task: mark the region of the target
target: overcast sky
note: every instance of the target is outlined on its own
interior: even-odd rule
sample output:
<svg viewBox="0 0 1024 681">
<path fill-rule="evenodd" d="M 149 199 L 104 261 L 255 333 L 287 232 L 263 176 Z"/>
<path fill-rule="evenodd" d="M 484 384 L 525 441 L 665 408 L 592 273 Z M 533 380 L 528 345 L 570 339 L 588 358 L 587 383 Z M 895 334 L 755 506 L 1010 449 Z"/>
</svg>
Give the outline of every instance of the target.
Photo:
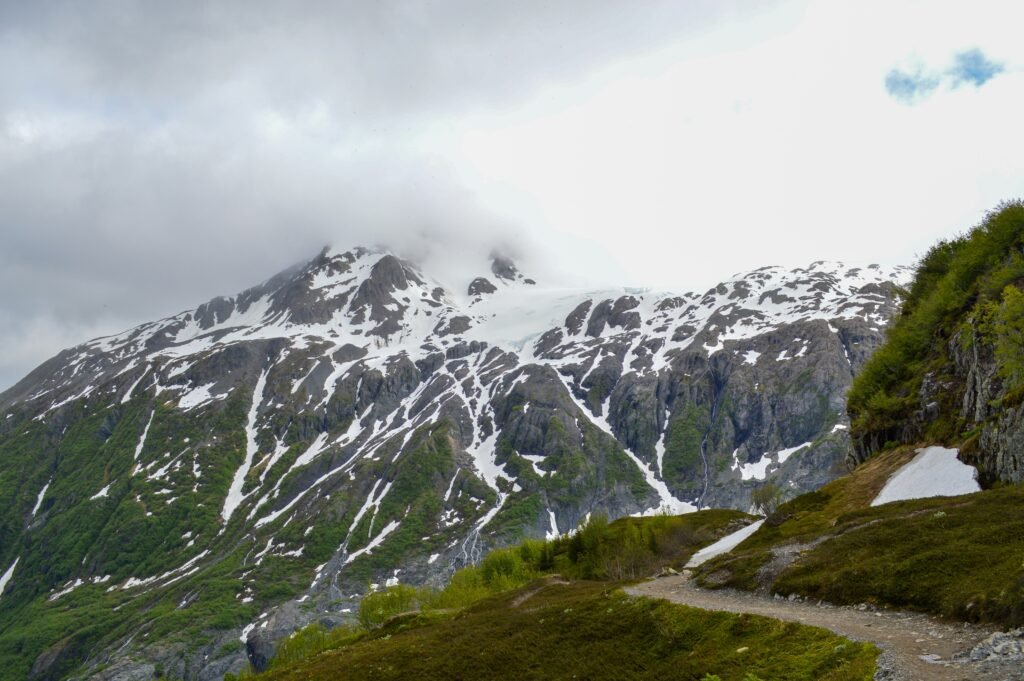
<svg viewBox="0 0 1024 681">
<path fill-rule="evenodd" d="M 513 252 L 538 279 L 701 291 L 735 272 L 768 264 L 800 265 L 817 259 L 911 264 L 933 241 L 968 229 L 1001 200 L 1024 196 L 1024 43 L 1018 35 L 1024 14 L 1015 2 L 772 2 L 571 0 L 354 2 L 62 2 L 0 2 L 0 315 L 0 391 L 64 347 L 194 306 L 215 295 L 239 292 L 326 245 L 386 244 L 454 282 L 485 266 L 483 257 L 494 247 Z"/>
</svg>

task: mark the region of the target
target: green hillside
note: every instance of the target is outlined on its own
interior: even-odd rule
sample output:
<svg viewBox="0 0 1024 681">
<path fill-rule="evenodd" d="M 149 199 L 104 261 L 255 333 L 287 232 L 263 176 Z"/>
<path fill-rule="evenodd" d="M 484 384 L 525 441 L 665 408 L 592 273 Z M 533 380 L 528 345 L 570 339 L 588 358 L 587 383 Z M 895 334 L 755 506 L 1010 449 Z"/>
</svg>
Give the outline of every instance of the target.
<svg viewBox="0 0 1024 681">
<path fill-rule="evenodd" d="M 985 420 L 998 419 L 1003 408 L 1019 405 L 1024 394 L 1024 236 L 1024 203 L 1016 201 L 1003 204 L 978 226 L 963 236 L 934 245 L 918 264 L 913 282 L 906 293 L 900 316 L 890 325 L 885 342 L 874 354 L 855 379 L 848 396 L 848 410 L 852 423 L 851 433 L 860 460 L 896 444 L 923 440 L 952 444 L 967 441 L 968 455 Z M 981 390 L 987 393 L 986 403 L 972 410 L 965 409 L 965 392 Z M 988 483 L 1000 478 L 999 471 L 982 458 L 977 461 Z"/>
<path fill-rule="evenodd" d="M 753 681 L 757 679 L 857 680 L 872 678 L 877 650 L 871 645 L 853 643 L 825 630 L 754 616 L 709 612 L 649 599 L 629 597 L 617 588 L 620 579 L 644 576 L 664 565 L 681 565 L 700 547 L 752 520 L 741 512 L 717 510 L 672 517 L 626 518 L 610 524 L 596 517 L 573 536 L 548 542 L 530 542 L 489 554 L 479 566 L 460 570 L 442 592 L 399 585 L 365 598 L 360 611 L 361 627 L 326 631 L 316 625 L 299 632 L 281 645 L 267 672 L 254 676 L 261 681 L 348 679 L 615 679 L 712 679 Z"/>
</svg>

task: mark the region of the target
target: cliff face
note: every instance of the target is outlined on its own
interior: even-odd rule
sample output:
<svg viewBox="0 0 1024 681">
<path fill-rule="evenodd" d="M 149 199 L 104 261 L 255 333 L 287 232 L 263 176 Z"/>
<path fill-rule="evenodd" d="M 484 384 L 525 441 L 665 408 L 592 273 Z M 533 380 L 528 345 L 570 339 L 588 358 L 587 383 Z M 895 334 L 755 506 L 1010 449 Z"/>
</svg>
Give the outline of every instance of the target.
<svg viewBox="0 0 1024 681">
<path fill-rule="evenodd" d="M 970 443 L 965 452 L 964 459 L 978 467 L 983 482 L 990 484 L 999 481 L 1013 483 L 1024 482 L 1024 407 L 1015 396 L 1010 394 L 1008 382 L 1001 377 L 1001 365 L 997 358 L 990 338 L 974 324 L 970 324 L 951 340 L 948 351 L 955 368 L 956 385 L 961 393 L 959 419 L 968 426 Z"/>
</svg>

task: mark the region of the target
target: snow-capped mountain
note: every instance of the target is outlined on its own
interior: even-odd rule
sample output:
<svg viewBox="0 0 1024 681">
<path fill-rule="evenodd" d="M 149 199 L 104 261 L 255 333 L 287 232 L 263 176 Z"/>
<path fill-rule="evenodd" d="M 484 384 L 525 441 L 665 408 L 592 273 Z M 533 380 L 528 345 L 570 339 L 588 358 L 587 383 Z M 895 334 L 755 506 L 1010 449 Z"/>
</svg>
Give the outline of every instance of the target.
<svg viewBox="0 0 1024 681">
<path fill-rule="evenodd" d="M 317 617 L 344 618 L 368 582 L 438 580 L 491 547 L 522 537 L 566 533 L 589 513 L 685 512 L 708 506 L 749 507 L 750 492 L 769 478 L 796 492 L 812 490 L 840 473 L 847 448 L 843 397 L 853 374 L 875 348 L 896 308 L 895 289 L 910 271 L 820 262 L 792 271 L 770 266 L 735 277 L 702 294 L 554 289 L 526 277 L 505 257 L 461 290 L 447 290 L 419 268 L 386 252 L 361 249 L 322 254 L 232 298 L 216 298 L 191 311 L 77 346 L 48 361 L 0 397 L 0 620 L 36 607 L 46 619 L 70 602 L 81 612 L 102 612 L 110 627 L 72 634 L 67 618 L 25 656 L 38 678 L 57 678 L 81 666 L 84 677 L 114 679 L 154 664 L 185 660 L 175 674 L 217 679 L 245 656 L 224 643 L 240 639 L 253 648 Z M 0 643 L 20 630 L 0 628 Z M 197 629 L 175 630 L 182 617 Z M 189 647 L 199 631 L 208 643 Z"/>
</svg>

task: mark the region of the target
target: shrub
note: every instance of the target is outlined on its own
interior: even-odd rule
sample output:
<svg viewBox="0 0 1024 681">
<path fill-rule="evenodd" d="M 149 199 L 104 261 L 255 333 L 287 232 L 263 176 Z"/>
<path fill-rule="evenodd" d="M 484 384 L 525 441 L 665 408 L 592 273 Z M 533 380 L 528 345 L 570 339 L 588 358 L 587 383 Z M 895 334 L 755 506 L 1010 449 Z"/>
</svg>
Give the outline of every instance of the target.
<svg viewBox="0 0 1024 681">
<path fill-rule="evenodd" d="M 765 516 L 770 516 L 775 512 L 783 500 L 784 492 L 780 486 L 773 482 L 769 481 L 754 490 L 751 495 L 751 500 L 754 507 L 758 512 Z"/>
<path fill-rule="evenodd" d="M 283 640 L 278 646 L 274 656 L 269 665 L 269 669 L 276 669 L 288 666 L 296 662 L 310 658 L 323 652 L 341 647 L 355 640 L 361 636 L 361 632 L 355 628 L 347 627 L 338 627 L 329 631 L 319 623 L 314 623 L 304 628 L 296 631 L 290 637 Z"/>
<path fill-rule="evenodd" d="M 360 624 L 367 629 L 373 628 L 382 624 L 396 615 L 412 611 L 416 608 L 418 595 L 416 589 L 411 586 L 403 584 L 399 584 L 387 588 L 382 591 L 368 593 L 361 601 L 358 616 Z"/>
</svg>

